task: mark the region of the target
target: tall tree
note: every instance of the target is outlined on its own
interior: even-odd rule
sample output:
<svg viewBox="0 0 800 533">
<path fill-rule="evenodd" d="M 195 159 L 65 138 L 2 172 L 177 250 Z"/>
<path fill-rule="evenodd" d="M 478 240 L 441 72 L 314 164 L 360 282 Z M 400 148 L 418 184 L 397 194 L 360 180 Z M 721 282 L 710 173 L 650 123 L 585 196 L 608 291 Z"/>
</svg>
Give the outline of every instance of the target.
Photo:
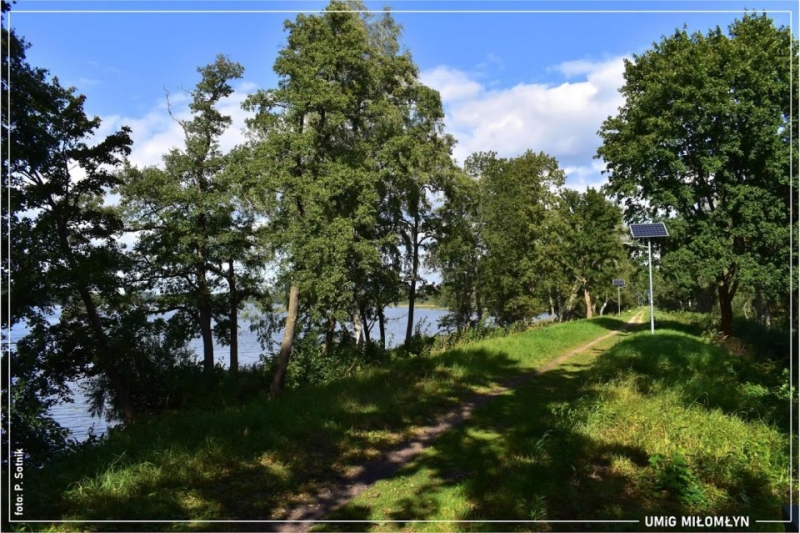
<svg viewBox="0 0 800 533">
<path fill-rule="evenodd" d="M 139 232 L 135 247 L 144 281 L 158 288 L 163 305 L 160 311 L 177 310 L 179 320 L 185 315 L 198 326 L 203 345 L 203 364 L 206 371 L 212 371 L 214 364 L 214 351 L 212 321 L 216 316 L 221 319 L 228 318 L 231 330 L 231 366 L 234 370 L 238 365 L 236 346 L 237 311 L 243 300 L 237 288 L 235 266 L 237 251 L 245 251 L 250 244 L 245 236 L 252 219 L 237 221 L 236 206 L 232 199 L 230 181 L 222 178 L 227 159 L 219 148 L 219 138 L 231 124 L 231 118 L 221 114 L 217 108 L 221 100 L 234 92 L 230 82 L 243 76 L 243 66 L 219 55 L 213 63 L 197 69 L 202 78 L 193 92 L 189 108 L 193 115 L 190 120 L 176 119 L 184 133 L 184 149 L 173 148 L 163 158 L 165 168 L 149 167 L 141 170 L 130 166 L 125 170 L 126 182 L 122 192 L 131 230 Z M 229 296 L 227 312 L 220 313 L 213 295 L 227 283 Z"/>
<path fill-rule="evenodd" d="M 568 189 L 562 190 L 559 201 L 559 213 L 565 222 L 566 240 L 562 249 L 555 251 L 557 257 L 562 257 L 562 266 L 583 294 L 586 318 L 592 318 L 594 306 L 591 295 L 597 291 L 608 290 L 614 277 L 618 277 L 625 257 L 625 251 L 622 244 L 622 219 L 620 210 L 595 189 L 589 188 L 584 194 Z"/>
<path fill-rule="evenodd" d="M 797 63 L 797 45 L 788 28 L 777 28 L 766 15 L 747 14 L 729 27 L 727 36 L 718 28 L 705 35 L 679 30 L 625 64 L 625 84 L 620 90 L 627 100 L 617 116 L 607 118 L 599 132 L 603 142 L 597 153 L 606 163 L 609 176 L 608 191 L 625 203 L 627 221 L 664 219 L 671 231 L 670 238 L 658 241 L 665 263 L 670 259 L 673 267 L 692 271 L 701 284 L 715 287 L 721 312 L 721 329 L 726 335 L 733 332 L 733 298 L 743 285 L 775 295 L 786 294 L 788 267 L 790 167 L 790 160 L 797 157 L 797 146 L 789 145 L 790 133 L 797 139 L 798 114 L 791 115 L 791 62 Z"/>
<path fill-rule="evenodd" d="M 348 278 L 351 263 L 358 263 L 373 253 L 369 244 L 358 237 L 374 226 L 377 201 L 374 173 L 369 172 L 365 164 L 364 135 L 379 98 L 377 72 L 365 22 L 357 13 L 346 13 L 347 4 L 334 1 L 321 16 L 299 15 L 295 22 L 287 21 L 288 43 L 275 60 L 274 69 L 280 78 L 278 89 L 257 92 L 246 104 L 258 113 L 250 128 L 258 138 L 255 148 L 261 169 L 255 168 L 251 200 L 262 207 L 270 223 L 279 257 L 283 258 L 289 286 L 287 318 L 271 392 L 274 397 L 282 391 L 294 339 L 302 292 L 318 308 L 309 310 L 317 319 L 333 310 L 349 309 L 353 305 L 354 287 Z"/>
<path fill-rule="evenodd" d="M 481 292 L 485 297 L 485 304 L 501 325 L 506 325 L 518 320 L 528 320 L 545 309 L 540 297 L 541 288 L 546 277 L 542 266 L 547 259 L 542 244 L 547 234 L 545 223 L 556 202 L 556 192 L 564 183 L 565 177 L 556 160 L 545 154 L 528 151 L 514 159 L 498 158 L 494 153 L 479 153 L 469 157 L 465 164 L 468 174 L 480 177 L 480 224 L 481 238 L 486 250 L 480 265 Z"/>
<path fill-rule="evenodd" d="M 380 117 L 381 125 L 373 140 L 380 147 L 377 158 L 388 197 L 387 213 L 397 233 L 404 257 L 406 292 L 409 308 L 407 318 L 405 344 L 410 344 L 414 329 L 414 313 L 418 287 L 422 279 L 420 274 L 425 247 L 432 243 L 437 222 L 434 200 L 453 181 L 455 168 L 451 159 L 451 152 L 454 141 L 451 136 L 444 134 L 444 113 L 439 93 L 419 83 L 417 70 L 408 58 L 398 64 L 407 82 L 390 94 L 389 109 Z M 390 119 L 391 112 L 396 116 Z"/>
<path fill-rule="evenodd" d="M 474 314 L 479 321 L 482 317 L 482 303 L 479 291 L 479 265 L 483 252 L 483 248 L 480 238 L 479 213 L 479 183 L 461 171 L 450 186 L 445 189 L 443 202 L 437 209 L 438 225 L 428 258 L 428 265 L 440 271 L 442 296 L 452 313 L 452 323 L 458 332 L 471 326 Z"/>
<path fill-rule="evenodd" d="M 288 282 L 288 314 L 271 394 L 281 393 L 302 301 L 309 323 L 321 324 L 329 339 L 335 324 L 349 315 L 357 340 L 364 338 L 365 324 L 372 318 L 382 319 L 382 307 L 396 298 L 399 278 L 380 271 L 398 263 L 400 244 L 397 234 L 399 216 L 409 205 L 420 206 L 422 199 L 407 199 L 405 183 L 412 172 L 418 180 L 435 165 L 421 142 L 440 147 L 441 105 L 438 96 L 419 84 L 417 71 L 408 53 L 399 53 L 399 30 L 388 13 L 376 21 L 364 14 L 348 12 L 359 3 L 333 1 L 322 15 L 300 16 L 284 25 L 289 33 L 286 45 L 273 65 L 280 78 L 278 88 L 253 94 L 247 105 L 259 112 L 251 125 L 257 141 L 254 148 L 261 165 L 254 173 L 253 201 L 263 205 Z M 410 159 L 401 165 L 399 153 L 405 153 Z M 431 164 L 423 169 L 422 160 Z"/>
<path fill-rule="evenodd" d="M 26 44 L 13 33 L 3 28 L 3 47 L 12 53 L 3 56 L 2 83 L 4 92 L 9 91 L 13 82 L 14 96 L 2 122 L 3 136 L 10 148 L 3 151 L 3 189 L 9 192 L 11 209 L 3 215 L 13 234 L 11 255 L 3 265 L 4 275 L 11 278 L 10 315 L 2 317 L 4 327 L 25 320 L 29 329 L 29 338 L 19 346 L 35 351 L 47 347 L 47 353 L 58 353 L 62 360 L 58 362 L 33 357 L 28 377 L 38 379 L 60 365 L 55 381 L 63 391 L 63 381 L 92 367 L 109 379 L 127 421 L 134 421 L 135 413 L 127 378 L 121 370 L 121 360 L 129 350 L 119 345 L 109 330 L 109 319 L 103 308 L 117 304 L 124 298 L 124 289 L 118 271 L 126 268 L 117 239 L 121 235 L 122 223 L 115 209 L 104 205 L 104 195 L 118 184 L 114 169 L 130 151 L 130 130 L 126 127 L 91 146 L 89 141 L 100 126 L 99 118 L 89 118 L 84 111 L 85 98 L 72 88 L 65 88 L 44 69 L 31 67 L 25 59 Z M 54 302 L 64 304 L 58 324 L 51 324 L 47 317 L 55 312 Z"/>
</svg>

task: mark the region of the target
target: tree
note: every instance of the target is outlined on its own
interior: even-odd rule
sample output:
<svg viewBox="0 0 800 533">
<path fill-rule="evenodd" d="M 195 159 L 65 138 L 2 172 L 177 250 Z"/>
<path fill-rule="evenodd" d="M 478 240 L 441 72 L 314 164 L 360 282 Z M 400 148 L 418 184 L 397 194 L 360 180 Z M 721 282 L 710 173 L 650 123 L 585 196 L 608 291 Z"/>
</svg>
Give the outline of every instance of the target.
<svg viewBox="0 0 800 533">
<path fill-rule="evenodd" d="M 434 196 L 442 192 L 453 181 L 454 167 L 450 156 L 454 141 L 451 136 L 444 134 L 444 113 L 439 93 L 418 82 L 418 73 L 408 57 L 398 65 L 407 81 L 390 95 L 391 112 L 381 115 L 380 133 L 373 138 L 379 148 L 377 155 L 383 183 L 387 184 L 388 207 L 387 215 L 399 238 L 399 243 L 404 251 L 405 277 L 409 310 L 407 319 L 405 343 L 410 346 L 414 330 L 414 312 L 424 248 L 431 243 L 438 224 L 433 202 Z M 396 117 L 389 118 L 392 111 Z"/>
<path fill-rule="evenodd" d="M 596 291 L 609 290 L 613 278 L 619 277 L 625 254 L 621 239 L 623 235 L 620 210 L 595 189 L 590 188 L 584 193 L 566 189 L 562 191 L 559 200 L 559 213 L 563 220 L 561 237 L 564 241 L 562 250 L 553 250 L 552 257 L 561 258 L 562 263 L 561 268 L 566 270 L 568 278 L 577 282 L 576 286 L 583 292 L 586 318 L 591 318 L 593 314 L 592 294 Z M 574 292 L 569 296 L 574 298 Z"/>
<path fill-rule="evenodd" d="M 368 320 L 376 318 L 382 324 L 383 307 L 396 298 L 400 287 L 397 272 L 401 243 L 398 231 L 401 215 L 420 211 L 416 236 L 406 241 L 408 254 L 422 241 L 425 195 L 423 183 L 440 170 L 441 162 L 431 152 L 441 155 L 441 104 L 438 96 L 419 84 L 417 71 L 408 53 L 399 54 L 399 30 L 387 12 L 379 21 L 348 10 L 359 7 L 360 3 L 334 1 L 320 16 L 300 16 L 284 25 L 289 33 L 286 46 L 280 53 L 273 66 L 280 79 L 277 89 L 259 92 L 248 99 L 247 107 L 258 111 L 250 127 L 256 140 L 253 148 L 258 165 L 252 171 L 251 202 L 262 206 L 262 214 L 268 219 L 288 292 L 288 313 L 271 392 L 273 396 L 281 392 L 302 308 L 307 324 L 323 331 L 328 347 L 336 324 L 351 320 L 357 344 L 369 334 Z"/>
<path fill-rule="evenodd" d="M 111 384 L 125 420 L 131 423 L 137 414 L 130 393 L 128 376 L 121 370 L 135 348 L 119 344 L 113 332 L 114 315 L 124 316 L 128 298 L 120 272 L 125 270 L 126 261 L 117 242 L 123 227 L 116 209 L 104 205 L 104 195 L 119 184 L 114 169 L 130 151 L 130 131 L 126 126 L 92 146 L 88 143 L 100 125 L 100 119 L 87 117 L 84 110 L 85 97 L 63 86 L 44 69 L 31 67 L 25 60 L 26 42 L 3 28 L 3 44 L 11 53 L 3 56 L 2 81 L 4 93 L 13 81 L 14 97 L 8 110 L 3 115 L 3 136 L 11 149 L 3 151 L 2 186 L 10 196 L 11 211 L 4 213 L 3 223 L 9 223 L 13 237 L 11 257 L 3 264 L 3 275 L 11 279 L 10 316 L 3 315 L 3 327 L 24 321 L 30 331 L 12 356 L 11 397 L 21 402 L 43 392 L 45 398 L 65 393 L 67 381 L 85 373 L 102 373 Z M 43 411 L 29 406 L 16 405 L 15 413 Z M 63 305 L 57 322 L 47 320 L 54 315 L 56 301 Z M 52 400 L 43 399 L 46 407 Z"/>
<path fill-rule="evenodd" d="M 231 123 L 231 118 L 220 113 L 216 107 L 222 99 L 232 94 L 231 81 L 242 77 L 244 67 L 220 55 L 213 63 L 197 69 L 202 78 L 193 92 L 189 107 L 194 117 L 190 120 L 175 119 L 184 131 L 185 145 L 183 150 L 174 148 L 163 157 L 164 169 L 150 167 L 140 170 L 129 165 L 126 169 L 122 200 L 127 213 L 130 230 L 139 232 L 135 248 L 143 283 L 159 290 L 162 304 L 158 312 L 177 311 L 176 321 L 187 319 L 196 324 L 203 342 L 203 366 L 208 373 L 214 368 L 214 353 L 212 321 L 215 317 L 228 329 L 231 348 L 231 368 L 236 371 L 238 360 L 236 337 L 238 333 L 237 313 L 247 293 L 237 286 L 236 257 L 245 255 L 253 244 L 248 237 L 254 221 L 238 208 L 231 193 L 233 186 L 230 177 L 241 175 L 231 171 L 226 180 L 223 175 L 229 160 L 219 149 L 219 138 Z M 216 304 L 214 295 L 225 283 L 228 290 L 227 304 Z"/>
<path fill-rule="evenodd" d="M 617 116 L 606 119 L 599 132 L 603 143 L 596 154 L 606 162 L 609 179 L 608 192 L 626 204 L 626 220 L 664 220 L 670 229 L 670 237 L 654 243 L 662 249 L 664 262 L 694 273 L 700 284 L 715 287 L 721 312 L 721 330 L 732 334 L 733 299 L 740 287 L 751 287 L 775 298 L 786 294 L 788 262 L 790 160 L 797 157 L 797 147 L 789 145 L 790 131 L 797 138 L 798 116 L 791 114 L 791 62 L 797 62 L 797 46 L 788 28 L 776 28 L 766 15 L 747 14 L 730 26 L 727 36 L 718 28 L 705 35 L 679 30 L 625 64 L 625 85 L 620 90 L 627 100 Z"/>
<path fill-rule="evenodd" d="M 443 202 L 437 209 L 438 225 L 428 258 L 428 265 L 440 271 L 442 296 L 447 303 L 452 313 L 452 323 L 459 332 L 469 327 L 472 323 L 474 314 L 479 322 L 483 313 L 481 296 L 479 290 L 479 264 L 484 251 L 480 237 L 479 212 L 479 182 L 460 171 L 450 186 L 445 189 Z"/>
<path fill-rule="evenodd" d="M 376 187 L 375 176 L 365 165 L 365 128 L 373 121 L 381 89 L 366 24 L 358 14 L 342 12 L 348 5 L 334 1 L 322 16 L 299 15 L 294 23 L 287 20 L 288 42 L 275 61 L 274 70 L 280 77 L 278 89 L 257 92 L 248 99 L 247 107 L 258 112 L 250 126 L 257 141 L 254 148 L 259 166 L 253 168 L 250 201 L 260 206 L 270 225 L 278 255 L 282 259 L 289 288 L 287 318 L 271 392 L 273 397 L 282 391 L 294 339 L 302 292 L 314 306 L 308 310 L 315 321 L 325 315 L 352 308 L 355 288 L 349 279 L 350 266 L 372 259 L 376 249 L 359 237 L 375 226 Z"/>
<path fill-rule="evenodd" d="M 479 266 L 480 292 L 485 299 L 484 303 L 502 326 L 518 320 L 529 320 L 545 308 L 539 294 L 547 276 L 542 267 L 547 261 L 543 242 L 547 235 L 546 223 L 556 202 L 556 192 L 564 183 L 564 174 L 555 159 L 543 153 L 535 153 L 530 150 L 515 158 L 499 158 L 493 153 L 480 153 L 471 155 L 464 164 L 468 175 L 478 177 L 480 189 L 479 197 L 480 239 L 486 249 Z"/>
</svg>

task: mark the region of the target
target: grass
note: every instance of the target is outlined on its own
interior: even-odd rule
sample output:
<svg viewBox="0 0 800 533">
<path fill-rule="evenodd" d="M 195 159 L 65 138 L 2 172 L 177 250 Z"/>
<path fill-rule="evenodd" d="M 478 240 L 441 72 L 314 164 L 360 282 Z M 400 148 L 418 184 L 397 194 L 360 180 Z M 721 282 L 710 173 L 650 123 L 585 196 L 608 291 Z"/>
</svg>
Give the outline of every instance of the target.
<svg viewBox="0 0 800 533">
<path fill-rule="evenodd" d="M 620 325 L 617 318 L 602 317 L 594 320 L 565 323 L 503 338 L 495 338 L 430 356 L 395 360 L 386 366 L 372 369 L 343 380 L 290 392 L 275 401 L 260 400 L 240 407 L 168 413 L 136 426 L 110 433 L 105 441 L 63 457 L 30 478 L 26 491 L 27 519 L 87 521 L 72 525 L 58 524 L 58 530 L 164 529 L 169 530 L 217 530 L 219 526 L 203 520 L 261 520 L 282 517 L 286 509 L 307 499 L 309 494 L 337 483 L 347 472 L 409 436 L 418 427 L 428 424 L 439 414 L 448 411 L 475 392 L 490 389 L 505 378 L 535 367 Z M 192 523 L 97 524 L 91 520 L 197 520 Z M 241 524 L 241 529 L 252 531 L 253 524 Z"/>
<path fill-rule="evenodd" d="M 697 336 L 697 324 L 660 314 L 655 337 L 650 335 L 649 323 L 615 344 L 612 339 L 588 353 L 581 354 L 476 412 L 470 422 L 447 433 L 392 478 L 378 482 L 329 518 L 337 520 L 372 520 L 379 531 L 562 530 L 644 530 L 647 515 L 742 515 L 750 517 L 750 530 L 776 531 L 780 524 L 756 524 L 755 519 L 781 520 L 781 505 L 789 501 L 789 471 L 797 479 L 796 465 L 789 465 L 788 397 L 782 393 L 781 375 L 770 366 L 741 355 L 733 355 Z M 370 525 L 326 523 L 317 529 L 366 529 Z M 557 520 L 615 520 L 636 520 L 632 523 L 561 523 Z M 524 520 L 540 522 L 491 524 L 489 520 Z M 413 520 L 463 520 L 476 522 L 426 523 Z"/>
</svg>

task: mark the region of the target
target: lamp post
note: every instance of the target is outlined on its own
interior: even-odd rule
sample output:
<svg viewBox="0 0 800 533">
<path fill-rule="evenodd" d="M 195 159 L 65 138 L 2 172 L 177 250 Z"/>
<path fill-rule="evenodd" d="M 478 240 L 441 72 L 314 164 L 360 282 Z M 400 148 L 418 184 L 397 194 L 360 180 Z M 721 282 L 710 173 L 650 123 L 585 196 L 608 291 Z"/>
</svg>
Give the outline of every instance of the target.
<svg viewBox="0 0 800 533">
<path fill-rule="evenodd" d="M 653 293 L 652 262 L 652 251 L 651 242 L 652 238 L 664 237 L 668 237 L 668 233 L 665 225 L 662 221 L 658 223 L 644 224 L 631 224 L 630 228 L 632 237 L 638 239 L 647 239 L 648 243 L 649 288 L 650 311 L 651 334 L 654 334 L 654 316 Z"/>
</svg>

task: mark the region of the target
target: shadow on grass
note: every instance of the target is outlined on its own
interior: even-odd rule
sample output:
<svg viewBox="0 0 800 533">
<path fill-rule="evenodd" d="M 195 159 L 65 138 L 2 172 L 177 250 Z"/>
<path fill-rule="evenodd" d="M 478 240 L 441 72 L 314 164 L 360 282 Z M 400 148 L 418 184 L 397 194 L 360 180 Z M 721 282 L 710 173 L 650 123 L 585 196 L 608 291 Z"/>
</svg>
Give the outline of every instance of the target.
<svg viewBox="0 0 800 533">
<path fill-rule="evenodd" d="M 602 400 L 595 384 L 623 372 L 636 372 L 645 378 L 677 390 L 695 383 L 721 402 L 734 402 L 734 398 L 717 389 L 728 389 L 728 383 L 719 381 L 729 359 L 702 342 L 677 335 L 630 335 L 603 355 L 596 364 L 571 362 L 540 376 L 475 412 L 471 421 L 446 433 L 425 453 L 401 469 L 390 482 L 373 486 L 360 498 L 331 515 L 332 519 L 351 518 L 354 512 L 363 519 L 391 519 L 393 529 L 424 528 L 418 521 L 444 517 L 472 522 L 437 526 L 464 531 L 641 531 L 645 527 L 644 516 L 739 515 L 751 516 L 751 528 L 757 528 L 755 518 L 779 520 L 781 500 L 773 494 L 770 473 L 729 461 L 727 481 L 714 482 L 715 487 L 731 497 L 712 499 L 704 503 L 691 503 L 676 494 L 657 490 L 659 476 L 664 473 L 650 463 L 651 454 L 642 446 L 614 444 L 590 438 L 582 428 Z M 692 464 L 700 477 L 721 465 Z M 326 530 L 343 530 L 337 523 L 323 523 L 318 528 Z M 392 497 L 393 487 L 404 487 L 401 497 Z M 365 503 L 376 502 L 368 515 L 364 514 Z M 490 523 L 491 520 L 512 520 L 520 523 Z M 695 403 L 687 392 L 686 406 Z M 728 405 L 732 413 L 739 408 L 732 403 Z"/>
<path fill-rule="evenodd" d="M 415 427 L 429 424 L 437 415 L 453 409 L 472 393 L 472 387 L 488 387 L 519 372 L 519 363 L 502 352 L 485 349 L 456 350 L 438 357 L 396 361 L 390 368 L 373 370 L 338 382 L 292 392 L 272 402 L 264 401 L 223 412 L 195 412 L 170 414 L 111 435 L 100 447 L 85 449 L 55 463 L 31 480 L 28 519 L 116 520 L 261 520 L 279 518 L 307 493 L 339 482 L 343 471 L 378 456 L 380 451 L 405 438 Z M 188 530 L 219 529 L 217 524 L 123 524 L 123 529 L 183 528 Z M 91 529 L 114 530 L 115 524 L 91 524 Z M 248 531 L 259 525 L 242 525 Z"/>
<path fill-rule="evenodd" d="M 174 414 L 113 435 L 103 446 L 78 453 L 38 475 L 29 497 L 31 518 L 209 520 L 263 520 L 281 518 L 308 494 L 340 483 L 342 472 L 371 459 L 435 417 L 456 407 L 478 387 L 488 387 L 521 371 L 520 360 L 499 349 L 469 347 L 433 358 L 415 358 L 332 384 L 295 391 L 273 402 L 261 402 L 225 412 Z M 654 473 L 645 448 L 605 444 L 587 437 L 579 430 L 589 411 L 575 407 L 599 401 L 593 383 L 633 372 L 643 384 L 717 392 L 728 387 L 726 364 L 732 364 L 737 377 L 746 371 L 705 344 L 679 334 L 627 335 L 592 367 L 572 361 L 493 401 L 475 413 L 470 423 L 447 432 L 426 454 L 402 469 L 394 478 L 415 483 L 414 494 L 377 509 L 356 501 L 335 514 L 336 518 L 354 520 L 392 519 L 407 527 L 410 520 L 421 520 L 447 513 L 461 520 L 586 520 L 637 519 L 649 514 L 686 514 L 693 509 L 673 499 L 653 497 Z M 726 489 L 743 503 L 706 511 L 745 514 L 779 509 L 766 474 L 733 466 Z M 91 524 L 96 529 L 222 530 L 220 524 Z M 523 530 L 589 528 L 583 523 L 532 522 L 518 525 Z M 270 524 L 228 524 L 223 529 L 251 531 L 281 529 Z M 642 529 L 640 523 L 591 524 L 592 530 Z M 742 406 L 724 390 L 717 403 L 734 412 Z M 468 506 L 453 509 L 452 491 L 463 493 Z M 497 524 L 460 524 L 454 529 L 497 529 Z M 338 529 L 364 530 L 368 523 L 330 525 Z M 686 404 L 697 404 L 692 392 L 685 395 Z"/>
<path fill-rule="evenodd" d="M 596 316 L 589 320 L 593 323 L 598 325 L 610 331 L 614 331 L 618 330 L 626 332 L 635 333 L 649 329 L 649 322 L 632 323 L 626 322 L 636 315 L 624 315 L 620 317 L 609 315 L 606 316 Z M 647 318 L 646 312 L 643 316 Z"/>
<path fill-rule="evenodd" d="M 597 361 L 596 380 L 611 380 L 623 374 L 635 378 L 639 391 L 648 394 L 651 390 L 670 389 L 680 393 L 686 406 L 701 405 L 711 410 L 718 409 L 729 415 L 735 415 L 745 420 L 761 420 L 776 424 L 784 433 L 789 431 L 789 405 L 787 400 L 774 394 L 775 389 L 781 385 L 781 374 L 771 362 L 755 361 L 747 357 L 733 356 L 721 348 L 693 337 L 661 331 L 657 336 L 637 335 L 617 345 Z"/>
</svg>

